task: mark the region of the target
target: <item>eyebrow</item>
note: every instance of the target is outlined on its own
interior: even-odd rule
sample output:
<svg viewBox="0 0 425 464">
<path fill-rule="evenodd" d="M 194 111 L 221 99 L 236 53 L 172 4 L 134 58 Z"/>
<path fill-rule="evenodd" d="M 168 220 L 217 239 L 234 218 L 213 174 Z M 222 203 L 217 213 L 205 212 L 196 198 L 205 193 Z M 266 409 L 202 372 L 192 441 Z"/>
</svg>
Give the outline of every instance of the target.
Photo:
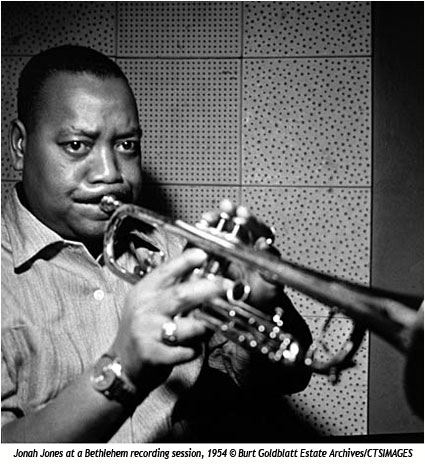
<svg viewBox="0 0 425 464">
<path fill-rule="evenodd" d="M 80 128 L 74 127 L 69 127 L 60 129 L 58 136 L 78 135 L 85 136 L 89 138 L 95 138 L 99 135 L 99 131 Z M 142 130 L 140 126 L 136 126 L 138 127 L 131 128 L 125 132 L 118 134 L 115 138 L 119 139 L 137 136 L 139 139 L 142 135 Z"/>
<path fill-rule="evenodd" d="M 116 138 L 124 138 L 138 136 L 140 139 L 142 135 L 142 130 L 139 125 L 138 127 L 129 129 L 129 130 L 123 133 L 118 135 Z"/>
<path fill-rule="evenodd" d="M 91 138 L 95 138 L 99 135 L 99 131 L 93 131 L 89 130 L 70 126 L 70 127 L 63 128 L 59 130 L 58 134 L 59 136 L 80 135 L 85 136 Z"/>
</svg>

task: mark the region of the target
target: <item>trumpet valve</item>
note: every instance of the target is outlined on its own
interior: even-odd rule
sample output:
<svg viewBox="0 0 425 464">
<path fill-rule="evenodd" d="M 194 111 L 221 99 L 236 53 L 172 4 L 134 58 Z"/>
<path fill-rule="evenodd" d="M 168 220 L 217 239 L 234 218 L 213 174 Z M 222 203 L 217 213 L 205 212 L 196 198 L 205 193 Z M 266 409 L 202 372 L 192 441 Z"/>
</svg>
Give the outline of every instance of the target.
<svg viewBox="0 0 425 464">
<path fill-rule="evenodd" d="M 231 218 L 229 214 L 224 212 L 221 212 L 219 221 L 216 226 L 215 228 L 216 230 L 221 232 L 222 231 L 226 228 L 225 227 Z"/>
<path fill-rule="evenodd" d="M 233 228 L 230 233 L 230 237 L 235 238 L 233 239 L 238 239 L 243 231 L 243 227 L 246 225 L 247 221 L 245 218 L 241 217 L 233 217 L 232 220 L 233 224 Z"/>
</svg>

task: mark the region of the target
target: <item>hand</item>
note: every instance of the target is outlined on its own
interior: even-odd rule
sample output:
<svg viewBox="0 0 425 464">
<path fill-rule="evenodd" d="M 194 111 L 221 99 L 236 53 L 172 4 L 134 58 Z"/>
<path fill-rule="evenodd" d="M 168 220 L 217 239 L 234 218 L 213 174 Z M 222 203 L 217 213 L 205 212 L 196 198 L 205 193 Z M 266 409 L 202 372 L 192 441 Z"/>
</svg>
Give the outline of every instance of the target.
<svg viewBox="0 0 425 464">
<path fill-rule="evenodd" d="M 209 333 L 205 323 L 185 314 L 192 309 L 206 300 L 224 294 L 229 285 L 222 279 L 199 279 L 181 282 L 182 278 L 205 261 L 207 255 L 199 249 L 191 249 L 185 251 L 182 255 L 159 266 L 133 287 L 126 298 L 124 313 L 117 336 L 111 348 L 112 353 L 120 357 L 124 371 L 135 384 L 150 391 L 166 379 L 175 365 L 191 361 L 200 354 L 202 343 Z M 173 317 L 176 325 L 175 335 L 176 339 L 172 345 L 165 343 L 162 337 L 163 324 L 173 322 Z"/>
<path fill-rule="evenodd" d="M 230 200 L 225 200 L 221 203 L 219 212 L 209 212 L 204 214 L 199 226 L 205 228 L 212 227 L 216 227 L 225 232 L 231 234 L 235 226 L 240 226 L 237 233 L 237 237 L 241 242 L 247 246 L 251 246 L 253 250 L 260 251 L 276 256 L 280 256 L 279 252 L 273 245 L 275 233 L 273 229 L 257 219 L 256 217 L 250 214 L 246 207 L 242 206 L 236 207 Z M 272 312 L 279 303 L 282 291 L 281 287 L 268 282 L 260 273 L 234 263 L 226 270 L 225 276 L 235 281 L 242 281 L 248 284 L 251 289 L 251 291 L 247 302 L 253 306 L 266 312 Z"/>
</svg>

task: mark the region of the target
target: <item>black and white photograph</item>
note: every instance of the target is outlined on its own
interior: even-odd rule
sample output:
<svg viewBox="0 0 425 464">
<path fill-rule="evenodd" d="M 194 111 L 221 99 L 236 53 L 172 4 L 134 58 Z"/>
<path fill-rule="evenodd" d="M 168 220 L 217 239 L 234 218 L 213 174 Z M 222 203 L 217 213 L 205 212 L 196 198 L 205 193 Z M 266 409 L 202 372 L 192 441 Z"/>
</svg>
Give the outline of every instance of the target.
<svg viewBox="0 0 425 464">
<path fill-rule="evenodd" d="M 124 462 L 218 462 L 304 462 L 303 458 L 332 460 L 393 457 L 416 464 L 423 442 L 424 315 L 423 310 L 423 171 L 424 2 L 306 1 L 127 1 L 1 1 L 2 170 L 1 341 L 2 452 L 7 451 L 6 463 L 35 459 L 127 458 Z"/>
</svg>

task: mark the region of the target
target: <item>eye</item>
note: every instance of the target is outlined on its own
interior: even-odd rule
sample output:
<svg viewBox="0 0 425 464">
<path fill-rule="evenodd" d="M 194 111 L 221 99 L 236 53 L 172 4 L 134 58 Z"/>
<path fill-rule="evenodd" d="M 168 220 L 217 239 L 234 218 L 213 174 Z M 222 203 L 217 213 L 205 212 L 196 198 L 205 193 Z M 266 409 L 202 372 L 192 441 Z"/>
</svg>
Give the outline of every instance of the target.
<svg viewBox="0 0 425 464">
<path fill-rule="evenodd" d="M 61 144 L 65 149 L 68 152 L 72 154 L 85 154 L 90 150 L 91 146 L 87 143 L 82 141 L 75 140 L 73 141 L 66 142 L 62 144 Z"/>
<path fill-rule="evenodd" d="M 83 147 L 83 143 L 78 141 L 73 141 L 69 143 L 69 148 L 74 151 L 78 151 Z"/>
<path fill-rule="evenodd" d="M 117 150 L 122 153 L 128 154 L 132 154 L 137 152 L 138 150 L 139 143 L 138 141 L 130 140 L 126 140 L 121 142 L 117 144 Z"/>
</svg>

